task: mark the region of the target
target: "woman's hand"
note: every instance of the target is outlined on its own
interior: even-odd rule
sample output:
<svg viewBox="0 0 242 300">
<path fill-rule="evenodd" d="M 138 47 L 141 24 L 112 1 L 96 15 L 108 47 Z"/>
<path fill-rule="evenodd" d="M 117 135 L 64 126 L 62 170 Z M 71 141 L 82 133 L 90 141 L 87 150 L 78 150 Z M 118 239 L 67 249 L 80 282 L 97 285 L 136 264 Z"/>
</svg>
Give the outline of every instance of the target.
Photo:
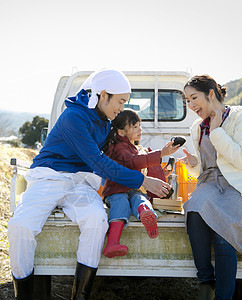
<svg viewBox="0 0 242 300">
<path fill-rule="evenodd" d="M 179 144 L 175 146 L 172 146 L 174 142 L 172 141 L 171 141 L 168 143 L 162 148 L 161 153 L 161 158 L 165 156 L 170 155 L 174 153 L 178 150 L 180 146 Z"/>
<path fill-rule="evenodd" d="M 214 114 L 215 115 L 211 116 L 210 125 L 210 131 L 211 131 L 216 128 L 217 128 L 221 125 L 222 121 L 222 116 L 223 112 L 221 110 L 217 109 L 214 110 Z"/>
<path fill-rule="evenodd" d="M 178 162 L 179 161 L 184 164 L 190 167 L 194 167 L 196 166 L 198 162 L 196 157 L 188 152 L 185 148 L 183 148 L 183 152 L 184 152 L 186 156 L 181 158 L 178 158 Z"/>
<path fill-rule="evenodd" d="M 145 176 L 144 175 L 144 180 L 142 185 L 146 188 L 145 189 L 158 196 L 162 198 L 163 197 L 164 197 L 168 194 L 171 187 L 169 184 L 159 179 L 151 177 Z"/>
</svg>

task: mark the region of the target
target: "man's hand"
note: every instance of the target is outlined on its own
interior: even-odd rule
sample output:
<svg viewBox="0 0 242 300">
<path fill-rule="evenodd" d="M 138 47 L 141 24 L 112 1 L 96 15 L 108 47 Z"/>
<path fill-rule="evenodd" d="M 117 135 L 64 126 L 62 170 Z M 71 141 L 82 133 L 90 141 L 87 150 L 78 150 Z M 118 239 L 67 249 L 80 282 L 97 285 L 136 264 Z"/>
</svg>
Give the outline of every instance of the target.
<svg viewBox="0 0 242 300">
<path fill-rule="evenodd" d="M 146 188 L 145 189 L 158 196 L 161 198 L 164 197 L 168 194 L 171 187 L 169 184 L 159 179 L 151 177 L 146 176 L 145 175 L 144 180 L 142 185 Z"/>
</svg>

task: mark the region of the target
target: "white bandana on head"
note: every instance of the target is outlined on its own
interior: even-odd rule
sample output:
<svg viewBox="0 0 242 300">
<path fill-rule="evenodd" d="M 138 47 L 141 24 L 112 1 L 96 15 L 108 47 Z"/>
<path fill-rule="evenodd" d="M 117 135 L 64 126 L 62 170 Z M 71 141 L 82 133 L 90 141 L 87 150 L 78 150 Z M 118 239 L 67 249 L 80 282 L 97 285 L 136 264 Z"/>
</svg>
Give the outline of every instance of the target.
<svg viewBox="0 0 242 300">
<path fill-rule="evenodd" d="M 86 90 L 91 89 L 92 94 L 89 100 L 88 106 L 89 108 L 93 108 L 97 105 L 98 99 L 97 94 L 100 94 L 103 90 L 110 94 L 116 94 L 131 93 L 131 89 L 130 84 L 126 76 L 120 71 L 108 69 L 102 69 L 91 74 L 82 85 L 81 88 Z"/>
</svg>

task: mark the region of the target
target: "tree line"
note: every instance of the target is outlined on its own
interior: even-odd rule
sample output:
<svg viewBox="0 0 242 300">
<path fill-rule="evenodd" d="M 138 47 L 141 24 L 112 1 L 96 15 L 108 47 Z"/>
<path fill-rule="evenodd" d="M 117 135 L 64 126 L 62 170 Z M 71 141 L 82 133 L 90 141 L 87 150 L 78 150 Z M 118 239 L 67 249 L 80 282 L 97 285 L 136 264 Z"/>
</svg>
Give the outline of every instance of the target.
<svg viewBox="0 0 242 300">
<path fill-rule="evenodd" d="M 20 133 L 22 137 L 21 139 L 22 143 L 28 146 L 33 147 L 36 143 L 37 142 L 41 142 L 41 133 L 43 128 L 48 127 L 48 123 L 49 121 L 43 117 L 35 116 L 32 121 L 32 122 L 27 121 L 20 127 L 19 132 Z"/>
</svg>

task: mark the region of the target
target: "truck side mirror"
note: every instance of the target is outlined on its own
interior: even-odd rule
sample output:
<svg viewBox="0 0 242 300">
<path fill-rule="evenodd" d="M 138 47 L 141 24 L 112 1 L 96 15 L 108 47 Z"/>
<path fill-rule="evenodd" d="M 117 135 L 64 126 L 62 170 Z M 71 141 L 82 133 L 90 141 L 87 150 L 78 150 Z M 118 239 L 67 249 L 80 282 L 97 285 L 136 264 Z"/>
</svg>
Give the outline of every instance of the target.
<svg viewBox="0 0 242 300">
<path fill-rule="evenodd" d="M 45 141 L 47 137 L 48 129 L 48 127 L 43 127 L 41 131 L 41 145 L 43 146 Z"/>
</svg>

